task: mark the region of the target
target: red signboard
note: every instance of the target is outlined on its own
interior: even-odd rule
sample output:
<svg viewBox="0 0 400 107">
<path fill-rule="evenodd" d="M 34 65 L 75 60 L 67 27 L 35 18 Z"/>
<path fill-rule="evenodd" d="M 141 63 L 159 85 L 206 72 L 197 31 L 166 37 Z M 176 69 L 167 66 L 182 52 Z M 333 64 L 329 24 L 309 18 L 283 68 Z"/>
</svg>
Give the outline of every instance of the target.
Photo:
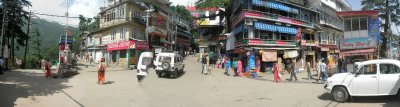
<svg viewBox="0 0 400 107">
<path fill-rule="evenodd" d="M 128 49 L 129 48 L 133 48 L 134 41 L 132 40 L 128 40 L 130 41 L 125 41 L 112 43 L 107 45 L 107 51 L 122 50 Z"/>
<path fill-rule="evenodd" d="M 247 11 L 245 12 L 245 16 L 249 16 L 262 17 L 263 16 L 262 13 L 257 12 L 253 12 Z"/>
<path fill-rule="evenodd" d="M 248 41 L 248 45 L 255 45 L 264 44 L 262 42 L 264 41 L 257 39 L 249 39 Z"/>
<path fill-rule="evenodd" d="M 139 50 L 141 49 L 145 50 L 143 49 L 149 49 L 149 43 L 145 41 L 135 41 L 135 48 Z"/>
</svg>

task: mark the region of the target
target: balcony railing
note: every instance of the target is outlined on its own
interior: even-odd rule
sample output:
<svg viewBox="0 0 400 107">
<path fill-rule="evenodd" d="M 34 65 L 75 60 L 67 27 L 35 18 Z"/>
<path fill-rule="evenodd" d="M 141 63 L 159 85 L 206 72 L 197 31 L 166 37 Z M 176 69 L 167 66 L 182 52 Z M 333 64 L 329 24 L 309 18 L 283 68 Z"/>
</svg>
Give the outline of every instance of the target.
<svg viewBox="0 0 400 107">
<path fill-rule="evenodd" d="M 243 39 L 243 40 L 235 42 L 235 47 L 244 46 L 253 46 L 258 45 L 275 46 L 296 46 L 297 44 L 298 43 L 294 40 L 273 40 L 257 39 Z"/>
</svg>

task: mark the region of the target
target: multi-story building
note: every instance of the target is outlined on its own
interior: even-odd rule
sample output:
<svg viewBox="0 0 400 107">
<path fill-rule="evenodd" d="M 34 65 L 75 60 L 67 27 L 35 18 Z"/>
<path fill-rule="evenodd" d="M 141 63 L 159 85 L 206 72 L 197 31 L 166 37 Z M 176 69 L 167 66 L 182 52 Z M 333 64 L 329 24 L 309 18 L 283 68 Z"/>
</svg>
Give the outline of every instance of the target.
<svg viewBox="0 0 400 107">
<path fill-rule="evenodd" d="M 287 1 L 279 0 L 231 0 L 231 12 L 232 14 L 228 23 L 232 23 L 230 27 L 232 31 L 228 38 L 227 49 L 229 52 L 231 57 L 236 57 L 241 58 L 244 63 L 248 64 L 246 70 L 253 68 L 257 69 L 256 67 L 257 63 L 261 64 L 261 71 L 264 71 L 264 67 L 272 67 L 272 62 L 281 61 L 287 59 L 297 58 L 301 53 L 299 45 L 302 37 L 311 38 L 315 37 L 316 27 L 314 23 L 318 20 L 316 16 L 318 15 L 316 11 L 304 7 L 304 0 L 285 0 Z"/>
<path fill-rule="evenodd" d="M 182 18 L 178 15 L 175 15 L 178 13 L 173 13 L 173 25 L 172 23 L 170 29 L 175 32 L 175 33 L 174 37 L 171 37 L 173 44 L 171 49 L 172 49 L 181 53 L 185 51 L 190 51 L 191 49 L 190 45 L 191 45 L 193 38 L 193 36 L 190 31 L 193 26 L 193 23 L 186 20 Z"/>
<path fill-rule="evenodd" d="M 102 7 L 99 14 L 101 18 L 100 23 L 100 30 L 102 31 L 101 38 L 101 44 L 107 45 L 106 51 L 104 55 L 108 63 L 124 67 L 130 67 L 128 66 L 136 64 L 138 58 L 141 52 L 146 51 L 144 50 L 149 49 L 149 45 L 146 41 L 145 31 L 146 25 L 145 18 L 141 17 L 145 15 L 144 11 L 149 7 L 144 4 L 142 0 L 108 0 L 108 4 L 107 7 Z"/>
<path fill-rule="evenodd" d="M 197 8 L 193 6 L 188 6 L 185 8 L 191 12 L 191 13 L 195 18 L 196 19 L 194 23 L 195 27 L 195 28 L 198 32 L 198 36 L 195 40 L 195 42 L 199 43 L 200 47 L 200 53 L 211 51 L 216 52 L 218 55 L 219 53 L 224 54 L 225 52 L 225 46 L 221 46 L 220 44 L 225 44 L 226 36 L 225 34 L 226 30 L 224 30 L 225 20 L 226 19 L 222 16 L 224 15 L 219 15 L 219 13 L 226 10 L 222 8 Z"/>
<path fill-rule="evenodd" d="M 320 30 L 314 34 L 317 35 L 313 36 L 304 35 L 302 41 L 302 46 L 307 47 L 304 48 L 307 55 L 305 55 L 305 59 L 310 62 L 312 66 L 316 66 L 315 62 L 323 58 L 325 59 L 329 59 L 332 61 L 332 59 L 337 59 L 339 54 L 339 44 L 340 38 L 342 38 L 344 34 L 343 31 L 343 21 L 337 17 L 336 12 L 345 11 L 351 11 L 351 6 L 344 0 L 306 0 L 305 4 L 307 8 L 309 8 L 318 12 L 319 21 L 315 22 L 317 23 Z M 330 62 L 332 67 L 336 63 Z M 324 61 L 328 61 L 330 60 L 326 60 Z"/>
<path fill-rule="evenodd" d="M 338 12 L 337 15 L 343 20 L 344 26 L 344 35 L 341 40 L 340 49 L 340 55 L 344 57 L 347 63 L 352 63 L 356 61 L 365 60 L 376 59 L 379 54 L 379 46 L 378 44 L 380 40 L 380 28 L 379 11 L 375 10 L 369 10 L 367 11 L 354 11 Z"/>
</svg>

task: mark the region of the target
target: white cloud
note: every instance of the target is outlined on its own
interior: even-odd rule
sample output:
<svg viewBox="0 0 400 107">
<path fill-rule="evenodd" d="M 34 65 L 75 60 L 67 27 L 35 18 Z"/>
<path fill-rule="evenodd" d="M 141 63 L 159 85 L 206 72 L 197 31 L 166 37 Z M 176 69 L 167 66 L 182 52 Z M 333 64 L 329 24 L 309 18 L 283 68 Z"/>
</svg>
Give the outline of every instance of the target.
<svg viewBox="0 0 400 107">
<path fill-rule="evenodd" d="M 78 17 L 80 14 L 86 17 L 90 17 L 91 18 L 97 15 L 100 11 L 100 7 L 104 5 L 104 1 L 106 0 L 72 0 L 69 7 L 69 16 L 72 17 Z M 29 8 L 26 10 L 31 10 L 38 13 L 48 14 L 64 16 L 66 11 L 66 1 L 68 0 L 30 0 L 32 5 L 33 6 Z M 60 23 L 65 24 L 67 18 L 63 17 L 53 17 L 49 16 L 37 15 L 38 17 L 53 21 L 59 22 Z M 79 19 L 75 18 L 69 18 L 68 23 L 68 24 L 73 26 L 77 26 L 79 22 Z"/>
</svg>

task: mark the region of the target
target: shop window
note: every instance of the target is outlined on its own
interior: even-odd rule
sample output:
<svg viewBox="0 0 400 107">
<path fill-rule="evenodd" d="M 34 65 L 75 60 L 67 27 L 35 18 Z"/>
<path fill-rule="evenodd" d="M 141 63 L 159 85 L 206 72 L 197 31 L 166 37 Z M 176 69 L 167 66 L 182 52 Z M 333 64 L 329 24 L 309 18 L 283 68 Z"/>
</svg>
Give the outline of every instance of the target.
<svg viewBox="0 0 400 107">
<path fill-rule="evenodd" d="M 125 39 L 125 35 L 124 28 L 121 28 L 120 31 L 120 37 L 123 41 Z"/>
<path fill-rule="evenodd" d="M 360 26 L 359 28 L 360 24 L 359 19 L 358 18 L 354 18 L 354 20 L 353 18 L 351 24 L 352 22 L 351 26 L 352 24 L 352 31 L 360 30 Z"/>
<path fill-rule="evenodd" d="M 120 58 L 126 58 L 126 50 L 121 50 L 119 56 L 120 54 Z"/>
<path fill-rule="evenodd" d="M 259 35 L 260 39 L 271 40 L 275 39 L 274 38 L 273 32 L 267 31 L 259 31 Z"/>
<path fill-rule="evenodd" d="M 368 23 L 367 18 L 360 18 L 360 30 L 367 30 L 368 26 Z"/>
<path fill-rule="evenodd" d="M 351 19 L 346 19 L 344 22 L 345 27 L 344 25 L 345 28 L 345 31 L 351 31 Z"/>
</svg>

